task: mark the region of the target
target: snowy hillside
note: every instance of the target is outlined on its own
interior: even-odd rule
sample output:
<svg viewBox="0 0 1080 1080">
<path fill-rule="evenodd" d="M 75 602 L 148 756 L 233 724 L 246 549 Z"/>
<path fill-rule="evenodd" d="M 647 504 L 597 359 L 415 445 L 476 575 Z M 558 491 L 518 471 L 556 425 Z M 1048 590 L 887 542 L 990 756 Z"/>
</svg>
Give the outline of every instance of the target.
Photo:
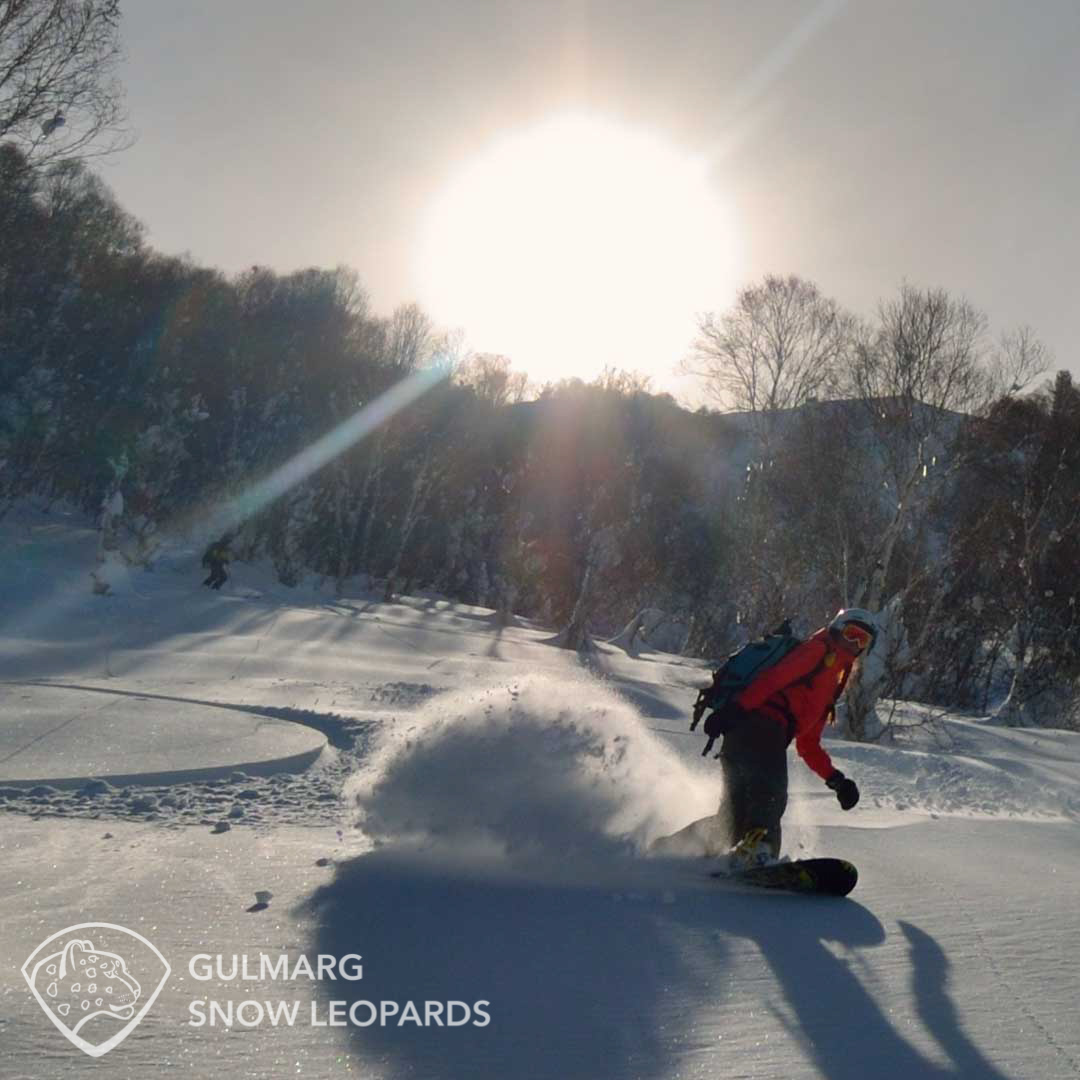
<svg viewBox="0 0 1080 1080">
<path fill-rule="evenodd" d="M 150 571 L 118 575 L 108 597 L 90 591 L 96 533 L 74 516 L 18 511 L 0 524 L 3 617 L 0 626 L 0 963 L 0 1073 L 6 1078 L 155 1077 L 173 1068 L 190 1077 L 553 1078 L 1074 1078 L 1080 1075 L 1080 735 L 997 728 L 973 718 L 945 717 L 924 728 L 918 709 L 902 707 L 912 731 L 893 745 L 827 744 L 836 764 L 859 782 L 864 800 L 846 815 L 817 778 L 793 758 L 786 852 L 841 855 L 859 866 L 859 887 L 844 901 L 755 892 L 708 879 L 701 860 L 647 857 L 649 841 L 715 809 L 720 772 L 685 726 L 703 664 L 603 645 L 590 666 L 549 644 L 554 629 L 523 623 L 500 630 L 490 612 L 419 596 L 385 604 L 360 590 L 278 586 L 266 569 L 239 564 L 220 595 L 203 588 L 197 550 L 174 544 Z M 48 936 L 81 923 L 113 923 L 145 935 L 172 966 L 159 997 L 130 1037 L 97 1061 L 67 1043 L 41 1011 L 19 969 Z M 187 764 L 172 779 L 150 765 L 159 729 Z M 293 735 L 317 749 L 313 764 L 283 745 Z M 28 761 L 64 779 L 64 786 L 35 783 Z M 340 962 L 317 978 L 319 956 Z"/>
</svg>

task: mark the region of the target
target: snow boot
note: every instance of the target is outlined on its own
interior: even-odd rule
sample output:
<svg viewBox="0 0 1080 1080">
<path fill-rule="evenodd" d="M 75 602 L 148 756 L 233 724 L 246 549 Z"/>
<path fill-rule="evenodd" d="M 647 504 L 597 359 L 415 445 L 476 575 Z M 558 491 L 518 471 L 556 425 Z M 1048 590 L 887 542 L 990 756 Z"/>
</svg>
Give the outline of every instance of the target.
<svg viewBox="0 0 1080 1080">
<path fill-rule="evenodd" d="M 743 870 L 763 866 L 774 860 L 775 856 L 771 846 L 766 839 L 768 830 L 763 827 L 756 827 L 749 830 L 731 850 L 728 856 L 731 870 Z"/>
</svg>

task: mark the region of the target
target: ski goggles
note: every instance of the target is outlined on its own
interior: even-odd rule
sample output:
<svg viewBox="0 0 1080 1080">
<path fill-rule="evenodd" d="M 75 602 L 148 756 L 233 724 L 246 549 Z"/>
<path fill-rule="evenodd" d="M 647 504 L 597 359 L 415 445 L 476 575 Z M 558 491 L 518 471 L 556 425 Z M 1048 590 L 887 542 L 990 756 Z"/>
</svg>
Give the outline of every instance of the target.
<svg viewBox="0 0 1080 1080">
<path fill-rule="evenodd" d="M 843 626 L 841 635 L 847 643 L 853 646 L 858 653 L 864 652 L 873 644 L 874 636 L 870 630 L 860 623 L 850 622 Z"/>
</svg>

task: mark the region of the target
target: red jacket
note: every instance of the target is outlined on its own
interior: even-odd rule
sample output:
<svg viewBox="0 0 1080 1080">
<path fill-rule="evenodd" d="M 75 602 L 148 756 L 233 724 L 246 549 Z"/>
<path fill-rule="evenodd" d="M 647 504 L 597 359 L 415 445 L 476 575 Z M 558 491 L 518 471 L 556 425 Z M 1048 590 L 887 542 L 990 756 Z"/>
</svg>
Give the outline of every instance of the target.
<svg viewBox="0 0 1080 1080">
<path fill-rule="evenodd" d="M 798 753 L 812 770 L 826 780 L 834 770 L 831 760 L 821 745 L 821 736 L 832 706 L 842 691 L 856 656 L 840 637 L 823 628 L 793 650 L 778 663 L 752 682 L 735 700 L 743 710 L 774 718 L 785 725 L 794 722 L 794 736 Z"/>
</svg>

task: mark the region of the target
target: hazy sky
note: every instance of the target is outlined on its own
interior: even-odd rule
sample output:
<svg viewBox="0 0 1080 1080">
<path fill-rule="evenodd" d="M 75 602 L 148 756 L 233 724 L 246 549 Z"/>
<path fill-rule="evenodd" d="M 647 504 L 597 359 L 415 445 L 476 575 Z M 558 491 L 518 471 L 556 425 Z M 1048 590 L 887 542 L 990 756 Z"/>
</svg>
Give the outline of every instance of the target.
<svg viewBox="0 0 1080 1080">
<path fill-rule="evenodd" d="M 127 0 L 124 6 L 125 82 L 137 144 L 101 166 L 124 205 L 146 223 L 153 245 L 232 272 L 257 263 L 281 269 L 346 264 L 356 268 L 379 313 L 414 299 L 464 328 L 474 348 L 507 353 L 538 380 L 608 362 L 652 372 L 659 387 L 687 391 L 666 375 L 693 334 L 693 311 L 728 307 L 734 288 L 771 272 L 800 274 L 849 307 L 868 315 L 903 282 L 943 286 L 987 311 L 994 333 L 1028 322 L 1053 351 L 1056 365 L 1080 374 L 1080 351 L 1073 339 L 1080 288 L 1080 3 L 955 0 L 789 2 L 518 0 L 311 0 L 306 5 L 268 0 Z M 588 118 L 583 142 L 544 140 L 545 123 L 568 115 Z M 583 301 L 568 322 L 562 314 L 589 282 L 599 281 L 594 326 Z M 693 169 L 701 169 L 715 219 L 697 201 Z M 443 310 L 451 296 L 463 309 L 457 318 Z M 545 208 L 548 180 L 561 194 Z M 443 214 L 433 239 L 424 223 Z M 643 297 L 663 293 L 656 313 Z M 606 325 L 615 355 L 603 355 Z"/>
</svg>

